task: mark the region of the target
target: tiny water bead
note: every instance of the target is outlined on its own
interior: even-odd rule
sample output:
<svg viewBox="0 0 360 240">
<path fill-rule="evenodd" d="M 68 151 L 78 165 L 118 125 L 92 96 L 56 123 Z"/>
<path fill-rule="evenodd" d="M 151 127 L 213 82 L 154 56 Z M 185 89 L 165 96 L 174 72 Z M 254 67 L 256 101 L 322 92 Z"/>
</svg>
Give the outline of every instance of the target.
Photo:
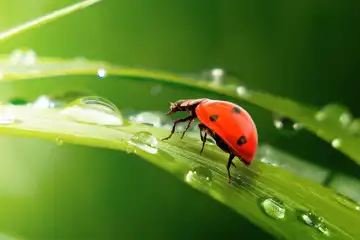
<svg viewBox="0 0 360 240">
<path fill-rule="evenodd" d="M 98 68 L 97 75 L 101 78 L 105 78 L 107 74 L 107 73 L 105 69 L 106 68 L 100 68 L 99 70 Z"/>
<path fill-rule="evenodd" d="M 317 216 L 314 212 L 308 211 L 310 212 L 303 212 L 300 217 L 304 223 L 315 228 L 322 233 L 326 235 L 329 235 L 329 231 L 327 227 L 325 225 L 323 217 L 319 216 Z"/>
<path fill-rule="evenodd" d="M 291 119 L 290 118 L 276 115 L 274 115 L 274 119 L 273 121 L 275 128 L 280 129 L 278 130 L 283 130 L 287 132 L 295 132 L 301 129 L 302 127 L 302 125 L 298 123 L 297 123 Z"/>
<path fill-rule="evenodd" d="M 207 188 L 207 187 L 211 186 L 213 180 L 213 176 L 212 172 L 209 168 L 202 166 L 197 166 L 193 168 L 186 174 L 185 179 L 185 181 L 193 185 L 195 185 Z"/>
<path fill-rule="evenodd" d="M 352 120 L 352 115 L 348 109 L 348 108 L 342 105 L 338 104 L 329 104 L 316 113 L 315 118 L 319 121 L 323 121 L 328 120 L 337 122 L 341 127 L 346 127 L 349 125 Z"/>
<path fill-rule="evenodd" d="M 275 219 L 284 219 L 285 217 L 286 210 L 283 202 L 279 199 L 275 197 L 270 197 L 272 198 L 268 198 L 261 202 L 261 206 L 265 213 L 269 216 Z"/>
<path fill-rule="evenodd" d="M 57 145 L 63 145 L 64 141 L 64 140 L 60 138 L 56 138 L 56 141 Z"/>
<path fill-rule="evenodd" d="M 337 148 L 339 148 L 341 145 L 341 139 L 337 138 L 335 138 L 331 143 L 332 147 Z"/>
<path fill-rule="evenodd" d="M 152 154 L 156 154 L 158 151 L 158 142 L 155 136 L 154 136 L 150 133 L 146 131 L 140 131 L 132 136 L 131 138 L 128 142 L 129 145 L 128 152 L 136 152 L 136 149 L 137 148 Z M 136 148 L 132 148 L 132 147 L 136 147 Z"/>
<path fill-rule="evenodd" d="M 119 126 L 123 125 L 123 120 L 122 116 L 120 112 L 114 104 L 108 100 L 101 97 L 93 96 L 83 97 L 76 100 L 71 103 L 64 108 L 60 113 L 61 114 L 75 121 L 93 124 L 115 126 Z"/>
</svg>

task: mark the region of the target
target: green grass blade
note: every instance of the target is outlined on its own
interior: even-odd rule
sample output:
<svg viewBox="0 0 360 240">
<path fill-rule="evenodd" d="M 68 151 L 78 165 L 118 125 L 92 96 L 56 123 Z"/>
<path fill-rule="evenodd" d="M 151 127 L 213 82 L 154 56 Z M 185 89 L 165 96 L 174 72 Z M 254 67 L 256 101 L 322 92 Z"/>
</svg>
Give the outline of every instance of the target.
<svg viewBox="0 0 360 240">
<path fill-rule="evenodd" d="M 101 1 L 102 0 L 86 0 L 66 7 L 61 9 L 57 10 L 45 15 L 17 26 L 5 31 L 5 32 L 0 33 L 0 41 L 4 41 L 18 34 L 31 29 L 42 25 L 50 22 L 59 18 L 70 14 L 92 5 Z"/>
<path fill-rule="evenodd" d="M 295 101 L 270 94 L 246 89 L 246 94 L 241 94 L 237 93 L 236 88 L 216 87 L 204 81 L 198 81 L 195 79 L 182 77 L 174 74 L 128 67 L 111 66 L 111 64 L 101 63 L 105 67 L 107 75 L 113 75 L 131 78 L 142 81 L 156 81 L 168 84 L 192 88 L 207 92 L 215 93 L 226 96 L 230 96 L 235 100 L 249 102 L 279 115 L 288 117 L 303 125 L 303 127 L 331 144 L 335 139 L 341 144 L 335 145 L 336 149 L 340 151 L 360 165 L 360 139 L 349 132 L 334 121 L 319 121 L 314 117 L 318 111 L 315 107 L 304 105 Z M 38 71 L 34 72 L 29 68 L 22 71 L 18 67 L 14 73 L 7 70 L 7 66 L 3 65 L 3 80 L 16 80 L 65 75 L 92 75 L 97 73 L 101 65 L 95 65 L 88 64 L 89 68 L 75 68 L 70 65 L 76 61 L 66 60 L 60 60 L 43 58 L 39 58 L 42 63 L 34 66 Z M 65 62 L 69 67 L 60 68 L 57 63 L 61 64 Z M 53 67 L 49 68 L 45 63 L 53 62 Z"/>
<path fill-rule="evenodd" d="M 355 210 L 351 211 L 337 202 L 339 196 L 315 183 L 298 177 L 281 169 L 257 161 L 249 168 L 243 167 L 237 162 L 238 167 L 232 170 L 234 184 L 228 185 L 225 165 L 227 156 L 214 145 L 206 145 L 203 155 L 199 156 L 200 144 L 198 139 L 187 137 L 180 141 L 179 134 L 175 134 L 171 140 L 164 142 L 159 140 L 168 134 L 167 130 L 125 122 L 124 125 L 111 127 L 99 124 L 88 124 L 72 120 L 61 114 L 59 109 L 35 109 L 30 107 L 14 106 L 1 106 L 0 111 L 0 121 L 0 135 L 9 135 L 42 139 L 64 144 L 75 144 L 119 150 L 134 154 L 168 172 L 187 184 L 219 201 L 245 217 L 254 224 L 278 238 L 287 239 L 356 239 L 360 234 L 360 229 L 355 226 L 360 219 L 359 213 Z M 315 229 L 306 225 L 298 219 L 298 211 L 309 211 L 314 211 L 325 219 L 330 235 L 326 236 Z M 266 215 L 260 205 L 260 201 L 270 197 L 275 197 L 283 201 L 286 210 L 284 219 L 276 220 Z M 141 131 L 147 131 L 158 140 L 157 146 L 153 146 L 158 152 L 153 152 L 128 144 L 133 135 Z M 199 166 L 213 173 L 209 180 L 200 179 L 189 176 L 190 170 Z"/>
</svg>

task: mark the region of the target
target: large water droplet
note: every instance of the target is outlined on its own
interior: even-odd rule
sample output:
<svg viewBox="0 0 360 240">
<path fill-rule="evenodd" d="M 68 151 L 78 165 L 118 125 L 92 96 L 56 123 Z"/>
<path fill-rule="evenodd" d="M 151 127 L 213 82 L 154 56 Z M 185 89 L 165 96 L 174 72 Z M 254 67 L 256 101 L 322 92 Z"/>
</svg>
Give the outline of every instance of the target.
<svg viewBox="0 0 360 240">
<path fill-rule="evenodd" d="M 209 168 L 202 166 L 198 166 L 196 167 L 195 167 L 188 172 L 185 177 L 185 181 L 191 184 L 191 185 L 195 185 L 198 187 L 204 188 L 206 189 L 211 186 L 213 178 L 213 176 L 211 171 Z"/>
<path fill-rule="evenodd" d="M 275 197 L 271 197 L 273 198 L 268 198 L 261 202 L 261 206 L 265 213 L 269 216 L 275 219 L 283 219 L 285 216 L 286 209 L 282 201 L 279 199 Z"/>
<path fill-rule="evenodd" d="M 71 103 L 63 109 L 60 113 L 64 115 L 73 120 L 81 122 L 96 124 L 100 125 L 119 126 L 123 124 L 123 119 L 121 113 L 113 103 L 103 98 L 95 96 L 88 97 L 84 97 L 76 100 Z"/>
<path fill-rule="evenodd" d="M 343 127 L 347 127 L 349 125 L 353 118 L 350 112 L 347 107 L 344 106 L 339 104 L 329 104 L 316 113 L 315 118 L 319 121 L 323 121 L 328 120 L 336 122 L 341 126 Z"/>
<path fill-rule="evenodd" d="M 142 112 L 137 114 L 131 115 L 129 116 L 129 120 L 136 123 L 143 124 L 147 124 L 151 125 L 155 127 L 159 127 L 163 125 L 166 120 L 164 114 L 165 113 L 145 111 L 147 112 Z"/>
<path fill-rule="evenodd" d="M 291 119 L 287 117 L 284 117 L 276 115 L 274 117 L 274 122 L 273 120 L 274 125 L 277 129 L 285 131 L 289 133 L 298 131 L 299 130 L 302 128 L 301 124 L 297 123 Z"/>
<path fill-rule="evenodd" d="M 128 143 L 130 145 L 128 149 L 128 152 L 136 152 L 136 149 L 137 148 L 152 154 L 156 154 L 158 151 L 158 142 L 156 138 L 150 133 L 146 131 L 140 131 L 132 136 Z M 132 147 L 136 147 L 136 148 L 132 148 Z"/>
<path fill-rule="evenodd" d="M 313 227 L 320 231 L 321 232 L 326 235 L 329 235 L 329 231 L 327 227 L 326 227 L 324 223 L 324 219 L 320 216 L 319 216 L 314 213 L 310 211 L 308 212 L 302 213 L 300 217 L 301 217 L 302 221 L 308 225 Z"/>
</svg>

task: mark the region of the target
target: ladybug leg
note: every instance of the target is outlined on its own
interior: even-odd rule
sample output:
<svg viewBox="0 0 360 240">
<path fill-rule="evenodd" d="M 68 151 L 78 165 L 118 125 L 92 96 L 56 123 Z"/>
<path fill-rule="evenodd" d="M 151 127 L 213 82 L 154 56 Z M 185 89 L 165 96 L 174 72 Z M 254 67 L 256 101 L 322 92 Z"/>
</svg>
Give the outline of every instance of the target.
<svg viewBox="0 0 360 240">
<path fill-rule="evenodd" d="M 204 149 L 205 143 L 206 143 L 207 135 L 206 129 L 205 125 L 201 124 L 198 125 L 198 126 L 200 130 L 200 136 L 202 143 L 202 147 L 200 152 L 200 156 L 201 155 Z M 204 137 L 202 134 L 203 130 L 205 132 Z"/>
<path fill-rule="evenodd" d="M 179 119 L 174 121 L 170 135 L 167 137 L 162 139 L 162 141 L 170 139 L 175 132 L 176 125 L 179 123 L 189 121 L 194 119 L 196 117 L 192 116 L 189 116 L 183 119 Z"/>
<path fill-rule="evenodd" d="M 233 163 L 232 162 L 232 161 L 234 158 L 236 156 L 230 153 L 228 160 L 227 166 L 228 178 L 228 183 L 231 183 L 231 177 L 230 168 Z"/>
<path fill-rule="evenodd" d="M 196 118 L 194 118 L 190 120 L 186 128 L 182 134 L 181 139 L 183 138 L 185 134 L 193 123 L 194 123 L 195 119 Z"/>
</svg>

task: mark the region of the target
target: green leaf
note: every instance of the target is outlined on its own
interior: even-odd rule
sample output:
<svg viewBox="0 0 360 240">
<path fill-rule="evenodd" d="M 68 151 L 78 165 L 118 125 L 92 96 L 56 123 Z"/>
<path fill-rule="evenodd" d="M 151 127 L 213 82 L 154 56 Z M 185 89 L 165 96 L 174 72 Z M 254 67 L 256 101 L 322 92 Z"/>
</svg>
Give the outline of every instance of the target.
<svg viewBox="0 0 360 240">
<path fill-rule="evenodd" d="M 86 108 L 86 101 L 77 101 L 64 109 L 37 109 L 26 106 L 1 106 L 0 111 L 0 134 L 49 140 L 61 144 L 74 144 L 113 149 L 134 154 L 147 161 L 172 174 L 180 180 L 219 201 L 245 217 L 254 224 L 278 238 L 289 239 L 319 239 L 354 239 L 360 235 L 360 230 L 355 225 L 360 219 L 359 213 L 354 209 L 350 211 L 338 202 L 339 196 L 315 183 L 298 177 L 278 168 L 256 161 L 249 169 L 238 164 L 236 169 L 232 169 L 233 185 L 228 184 L 225 164 L 228 157 L 214 145 L 206 144 L 203 155 L 199 155 L 201 145 L 199 139 L 186 136 L 182 141 L 177 133 L 172 139 L 165 141 L 159 141 L 170 133 L 166 130 L 132 123 L 125 121 L 115 122 L 110 119 L 121 118 L 121 113 L 111 108 L 111 102 L 105 102 L 105 108 Z M 328 227 L 329 237 L 317 229 L 306 225 L 299 217 L 301 211 L 313 211 L 326 220 L 323 227 Z M 90 109 L 95 110 L 90 117 L 85 112 Z M 282 201 L 285 209 L 285 217 L 282 218 L 282 205 Z M 95 111 L 101 112 L 106 115 L 97 115 Z M 260 203 L 268 198 L 263 207 Z M 90 98 L 86 100 L 92 102 L 96 98 Z"/>
<path fill-rule="evenodd" d="M 44 58 L 39 58 L 40 63 L 30 68 L 21 68 L 17 67 L 15 71 L 10 71 L 11 68 L 6 65 L 4 60 L 0 60 L 0 65 L 3 61 L 2 70 L 3 80 L 23 80 L 44 77 L 51 77 L 65 75 L 95 75 L 100 67 L 107 75 L 112 75 L 121 77 L 125 77 L 140 81 L 148 81 L 161 82 L 169 85 L 186 87 L 209 93 L 213 93 L 230 97 L 237 101 L 245 101 L 263 108 L 273 113 L 290 118 L 294 121 L 301 124 L 304 128 L 331 144 L 335 148 L 343 153 L 360 165 L 360 148 L 356 147 L 360 145 L 360 138 L 352 133 L 349 129 L 345 127 L 340 123 L 337 105 L 329 105 L 330 107 L 324 111 L 328 116 L 320 121 L 315 116 L 321 111 L 312 106 L 307 106 L 289 99 L 284 98 L 261 92 L 251 90 L 241 86 L 223 86 L 217 87 L 208 82 L 191 78 L 187 78 L 173 74 L 158 71 L 139 69 L 136 68 L 115 66 L 108 63 L 102 62 L 83 61 L 82 66 L 73 60 L 64 60 Z M 33 69 L 37 69 L 34 73 Z"/>
<path fill-rule="evenodd" d="M 27 22 L 20 25 L 12 28 L 4 32 L 0 33 L 0 41 L 3 41 L 8 39 L 16 35 L 31 29 L 37 27 L 55 20 L 59 18 L 70 14 L 92 5 L 101 1 L 102 0 L 86 0 L 66 7 L 61 9 L 56 10 L 51 13 L 45 15 Z"/>
</svg>

